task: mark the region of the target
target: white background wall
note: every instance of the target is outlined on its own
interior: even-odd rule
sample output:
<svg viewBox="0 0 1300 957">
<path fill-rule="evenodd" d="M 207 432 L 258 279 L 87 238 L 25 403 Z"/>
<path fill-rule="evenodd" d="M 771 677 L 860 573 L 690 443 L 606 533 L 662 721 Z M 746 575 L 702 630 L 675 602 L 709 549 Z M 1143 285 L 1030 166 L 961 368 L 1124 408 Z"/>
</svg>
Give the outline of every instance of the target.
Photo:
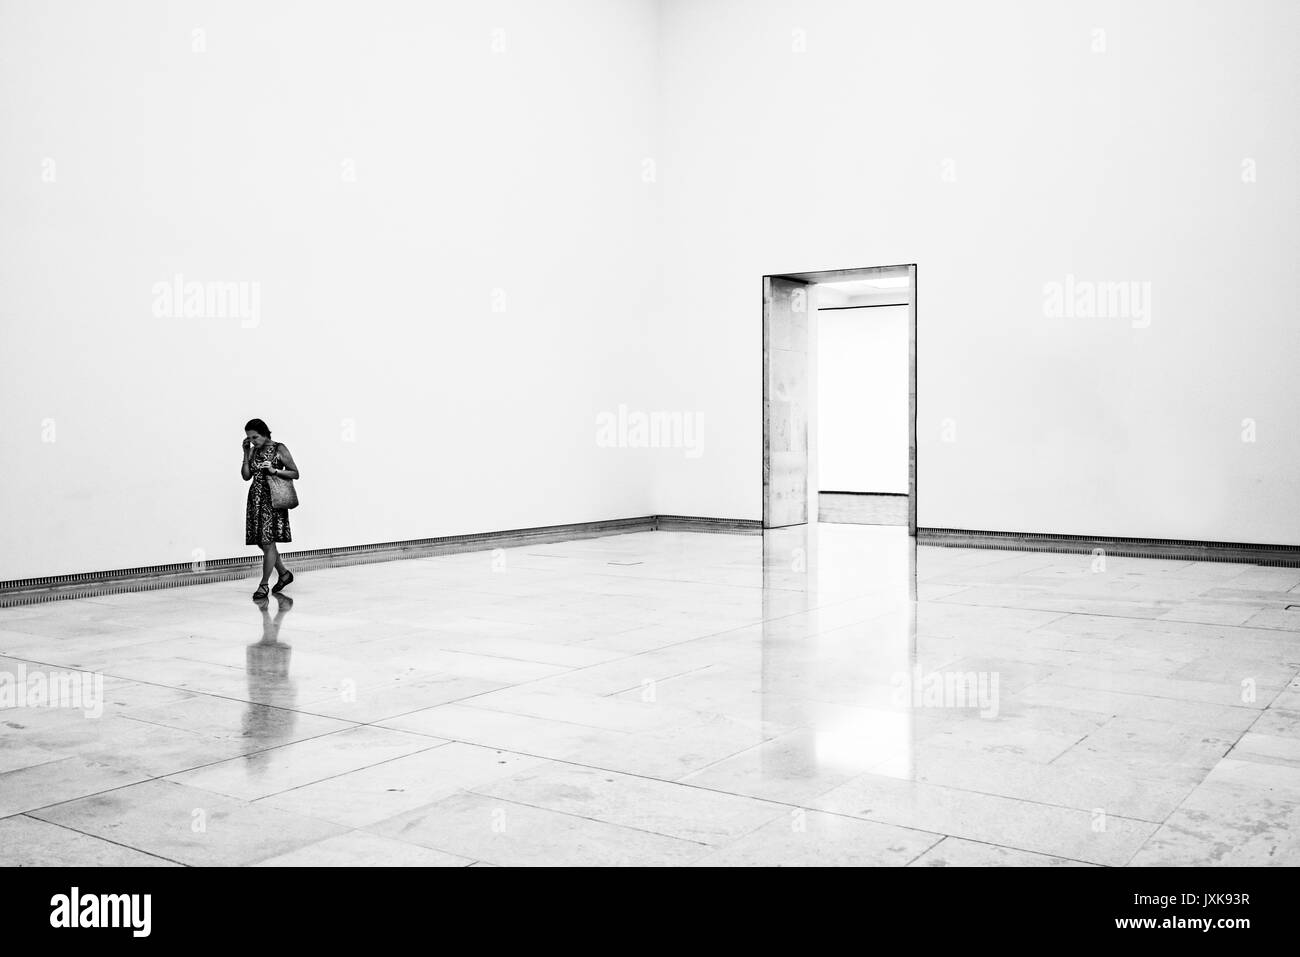
<svg viewBox="0 0 1300 957">
<path fill-rule="evenodd" d="M 1300 544 L 1300 455 L 1297 451 L 1300 259 L 1300 119 L 1295 108 L 1300 7 L 1288 0 L 1051 3 L 932 0 L 902 4 L 773 0 L 668 0 L 664 6 L 662 66 L 665 296 L 652 322 L 665 370 L 662 405 L 700 410 L 713 431 L 707 453 L 690 462 L 662 459 L 656 471 L 656 511 L 751 518 L 761 517 L 761 278 L 762 274 L 914 262 L 918 264 L 918 519 L 921 526 Z M 1044 285 L 1078 279 L 1152 283 L 1152 321 L 1142 329 L 1126 319 L 1055 319 L 1044 316 Z M 1257 182 L 1242 182 L 1243 159 L 1256 163 Z M 1256 442 L 1242 442 L 1245 419 L 1254 420 Z M 944 420 L 952 420 L 954 442 L 943 441 Z"/>
<path fill-rule="evenodd" d="M 596 446 L 596 415 L 619 406 L 646 409 L 651 366 L 644 357 L 647 288 L 656 282 L 655 187 L 641 177 L 656 123 L 656 14 L 652 0 L 468 3 L 221 0 L 212 2 L 0 2 L 0 351 L 1 579 L 172 562 L 246 554 L 239 442 L 247 419 L 261 416 L 294 453 L 302 471 L 292 550 L 649 514 L 651 450 Z M 179 273 L 189 279 L 261 282 L 261 323 L 251 329 L 232 319 L 164 319 L 152 315 L 152 286 Z M 496 27 L 505 28 L 505 53 L 491 52 Z M 206 52 L 193 51 L 194 29 L 205 30 Z M 493 290 L 505 290 L 505 312 L 493 312 Z M 355 442 L 344 441 L 344 419 L 355 420 Z M 53 420 L 55 442 L 42 441 L 45 420 Z"/>
<path fill-rule="evenodd" d="M 908 306 L 889 306 L 883 307 L 816 311 L 817 337 L 816 390 L 818 490 L 908 494 Z"/>
<path fill-rule="evenodd" d="M 1300 141 L 1294 103 L 1300 9 L 1288 0 L 1058 4 L 929 0 L 906 4 L 773 0 L 508 0 L 489 6 L 414 1 L 68 3 L 0 3 L 0 403 L 0 579 L 243 554 L 244 485 L 236 478 L 242 422 L 259 415 L 292 447 L 304 471 L 293 547 L 317 547 L 656 513 L 761 517 L 760 278 L 765 273 L 913 262 L 919 263 L 919 523 L 934 526 L 1300 544 L 1297 388 Z M 261 325 L 153 317 L 152 286 L 174 276 L 261 282 Z M 1152 283 L 1152 322 L 1045 317 L 1044 285 L 1065 278 Z M 595 416 L 623 405 L 698 415 L 703 454 L 596 446 Z M 507 53 L 490 53 L 495 26 L 506 28 Z M 193 29 L 205 29 L 207 52 L 193 52 Z M 506 312 L 492 311 L 493 289 L 506 290 Z M 356 421 L 356 442 L 344 442 L 342 420 Z"/>
</svg>

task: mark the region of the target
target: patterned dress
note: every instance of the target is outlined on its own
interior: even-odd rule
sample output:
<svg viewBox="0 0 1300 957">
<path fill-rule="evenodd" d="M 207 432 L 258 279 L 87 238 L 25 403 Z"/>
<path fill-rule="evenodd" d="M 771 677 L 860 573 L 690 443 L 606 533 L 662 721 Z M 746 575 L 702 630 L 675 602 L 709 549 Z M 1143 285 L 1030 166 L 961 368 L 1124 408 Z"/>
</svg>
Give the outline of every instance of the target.
<svg viewBox="0 0 1300 957">
<path fill-rule="evenodd" d="M 272 509 L 270 489 L 266 474 L 254 469 L 247 498 L 246 515 L 246 544 L 253 545 L 270 542 L 292 542 L 288 509 Z M 278 443 L 268 442 L 259 448 L 254 448 L 250 460 L 250 468 L 255 468 L 260 462 L 270 462 L 273 468 L 280 469 L 284 467 L 278 451 Z"/>
</svg>

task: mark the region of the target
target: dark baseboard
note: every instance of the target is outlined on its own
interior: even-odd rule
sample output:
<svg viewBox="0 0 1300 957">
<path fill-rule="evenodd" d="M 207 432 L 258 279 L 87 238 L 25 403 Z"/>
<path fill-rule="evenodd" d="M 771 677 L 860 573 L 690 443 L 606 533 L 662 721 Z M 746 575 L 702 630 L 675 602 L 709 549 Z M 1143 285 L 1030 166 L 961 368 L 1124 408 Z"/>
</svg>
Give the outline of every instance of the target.
<svg viewBox="0 0 1300 957">
<path fill-rule="evenodd" d="M 850 496 L 897 499 L 908 499 L 908 493 L 861 492 L 832 490 L 819 490 L 818 495 Z"/>
<path fill-rule="evenodd" d="M 930 528 L 917 528 L 917 544 L 947 547 L 1076 553 L 1087 554 L 1099 549 L 1109 556 L 1252 564 L 1268 566 L 1300 567 L 1300 546 L 1111 537 Z"/>
<path fill-rule="evenodd" d="M 737 533 L 761 533 L 761 521 L 697 517 L 652 515 L 640 517 L 372 544 L 281 552 L 283 558 L 296 569 L 308 570 L 556 542 L 656 530 Z M 207 560 L 201 563 L 181 563 L 0 581 L 0 607 L 4 607 L 125 592 L 144 591 L 240 579 L 260 574 L 261 554 Z"/>
<path fill-rule="evenodd" d="M 655 530 L 703 532 L 741 534 L 761 534 L 763 530 L 761 519 L 729 519 L 689 516 L 660 515 L 654 516 Z"/>
<path fill-rule="evenodd" d="M 727 519 L 696 516 L 655 515 L 642 517 L 352 546 L 282 552 L 285 559 L 301 570 L 308 570 L 522 546 L 657 530 L 733 534 L 762 534 L 762 523 L 756 519 Z M 1300 567 L 1300 546 L 1127 538 L 931 528 L 917 528 L 917 544 L 931 546 L 1088 554 L 1099 548 L 1110 556 L 1257 564 L 1267 566 Z M 260 554 L 209 560 L 197 566 L 183 563 L 0 581 L 0 607 L 127 592 L 162 589 L 246 578 L 260 573 Z"/>
</svg>

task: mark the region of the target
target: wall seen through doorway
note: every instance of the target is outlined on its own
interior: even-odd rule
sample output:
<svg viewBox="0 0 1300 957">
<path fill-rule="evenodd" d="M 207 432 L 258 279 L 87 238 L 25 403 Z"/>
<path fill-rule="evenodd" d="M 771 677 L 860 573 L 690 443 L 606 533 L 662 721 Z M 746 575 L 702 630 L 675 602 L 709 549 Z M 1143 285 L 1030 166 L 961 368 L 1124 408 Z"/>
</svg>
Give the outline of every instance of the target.
<svg viewBox="0 0 1300 957">
<path fill-rule="evenodd" d="M 901 305 L 844 309 L 818 309 L 816 334 L 817 491 L 908 494 L 908 306 Z"/>
</svg>

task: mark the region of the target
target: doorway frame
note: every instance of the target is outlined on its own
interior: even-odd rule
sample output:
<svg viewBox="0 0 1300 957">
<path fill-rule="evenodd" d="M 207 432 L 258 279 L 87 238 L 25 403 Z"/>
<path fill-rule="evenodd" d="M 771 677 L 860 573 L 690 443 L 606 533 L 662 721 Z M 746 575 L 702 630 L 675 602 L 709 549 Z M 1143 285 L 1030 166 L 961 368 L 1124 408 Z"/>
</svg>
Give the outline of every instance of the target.
<svg viewBox="0 0 1300 957">
<path fill-rule="evenodd" d="M 809 285 L 828 282 L 861 279 L 906 269 L 909 281 L 908 292 L 909 332 L 908 338 L 909 444 L 908 533 L 914 539 L 917 533 L 917 308 L 918 291 L 916 262 L 892 265 L 848 268 L 814 271 L 771 273 L 762 275 L 762 290 L 766 291 L 770 278 L 803 282 Z M 769 372 L 769 336 L 767 303 L 764 295 L 762 314 L 762 380 L 763 476 L 767 476 L 771 463 L 771 443 L 768 394 Z M 763 486 L 765 524 L 768 513 L 766 481 Z M 805 488 L 807 484 L 807 465 L 805 465 Z M 816 515 L 811 515 L 808 522 L 816 521 Z"/>
</svg>

